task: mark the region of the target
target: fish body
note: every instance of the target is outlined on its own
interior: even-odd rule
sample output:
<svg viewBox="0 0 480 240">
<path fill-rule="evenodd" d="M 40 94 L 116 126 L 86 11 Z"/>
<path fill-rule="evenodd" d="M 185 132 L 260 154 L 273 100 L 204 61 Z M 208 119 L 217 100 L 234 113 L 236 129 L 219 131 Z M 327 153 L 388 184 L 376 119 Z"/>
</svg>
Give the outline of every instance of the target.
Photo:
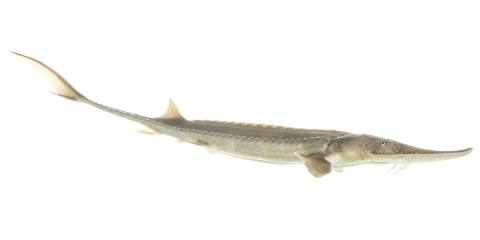
<svg viewBox="0 0 480 240">
<path fill-rule="evenodd" d="M 334 169 L 341 172 L 343 168 L 367 163 L 384 164 L 390 163 L 399 164 L 404 168 L 411 163 L 437 161 L 460 157 L 467 155 L 471 152 L 472 148 L 455 151 L 433 151 L 414 147 L 388 139 L 365 134 L 355 134 L 341 131 L 331 130 L 302 129 L 279 126 L 259 124 L 213 121 L 187 120 L 181 115 L 175 103 L 171 98 L 167 111 L 160 117 L 147 117 L 124 111 L 98 103 L 86 97 L 77 90 L 64 78 L 54 70 L 45 64 L 33 58 L 21 54 L 15 53 L 38 69 L 53 86 L 57 95 L 75 101 L 83 102 L 99 109 L 126 119 L 137 122 L 158 133 L 171 136 L 181 141 L 191 143 L 205 148 L 210 151 L 259 161 L 279 163 L 304 163 L 312 175 L 316 177 L 321 177 L 329 173 Z"/>
</svg>

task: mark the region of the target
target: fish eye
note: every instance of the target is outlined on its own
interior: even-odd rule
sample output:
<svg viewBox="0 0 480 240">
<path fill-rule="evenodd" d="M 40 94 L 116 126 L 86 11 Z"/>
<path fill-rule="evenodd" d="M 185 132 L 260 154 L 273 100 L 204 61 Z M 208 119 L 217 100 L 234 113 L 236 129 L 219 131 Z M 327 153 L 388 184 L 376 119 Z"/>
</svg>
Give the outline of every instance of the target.
<svg viewBox="0 0 480 240">
<path fill-rule="evenodd" d="M 384 142 L 383 140 L 380 144 L 382 145 L 380 146 L 385 146 L 386 144 L 385 140 Z"/>
</svg>

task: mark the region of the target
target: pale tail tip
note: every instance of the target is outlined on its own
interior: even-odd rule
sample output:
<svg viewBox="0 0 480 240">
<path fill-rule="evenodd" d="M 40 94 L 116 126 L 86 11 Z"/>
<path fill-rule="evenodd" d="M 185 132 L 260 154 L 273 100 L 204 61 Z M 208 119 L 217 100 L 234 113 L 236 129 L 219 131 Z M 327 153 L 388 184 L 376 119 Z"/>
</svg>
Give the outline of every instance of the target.
<svg viewBox="0 0 480 240">
<path fill-rule="evenodd" d="M 12 51 L 11 50 L 12 53 L 17 55 L 24 56 L 22 54 Z"/>
<path fill-rule="evenodd" d="M 31 59 L 31 57 L 29 57 L 20 53 L 12 51 L 10 52 L 18 56 L 26 58 Z"/>
</svg>

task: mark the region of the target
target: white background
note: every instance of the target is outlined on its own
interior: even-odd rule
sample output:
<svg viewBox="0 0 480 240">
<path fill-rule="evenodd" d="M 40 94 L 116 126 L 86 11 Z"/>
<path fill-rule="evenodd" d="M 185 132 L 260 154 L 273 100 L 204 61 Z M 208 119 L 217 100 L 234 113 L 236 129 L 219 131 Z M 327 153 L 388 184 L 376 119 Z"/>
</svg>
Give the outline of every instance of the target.
<svg viewBox="0 0 480 240">
<path fill-rule="evenodd" d="M 254 1 L 99 1 L 71 3 L 64 1 L 1 1 L 0 6 L 0 239 L 335 239 L 479 239 L 480 203 L 479 189 L 480 177 L 478 116 L 480 64 L 480 8 L 476 1 L 330 1 Z M 50 85 L 32 67 L 11 54 L 11 50 L 34 57 L 52 66 L 88 97 L 107 105 L 147 116 L 159 116 L 166 110 L 169 96 L 174 98 L 185 118 L 256 122 L 300 127 L 334 129 L 382 136 L 424 148 L 450 150 L 474 147 L 473 153 L 464 158 L 443 162 L 411 165 L 407 170 L 392 174 L 386 172 L 391 166 L 359 166 L 318 179 L 313 178 L 303 165 L 271 165 L 209 153 L 200 148 L 178 142 L 166 136 L 149 136 L 135 132 L 137 125 L 85 105 L 73 103 L 47 93 Z"/>
</svg>

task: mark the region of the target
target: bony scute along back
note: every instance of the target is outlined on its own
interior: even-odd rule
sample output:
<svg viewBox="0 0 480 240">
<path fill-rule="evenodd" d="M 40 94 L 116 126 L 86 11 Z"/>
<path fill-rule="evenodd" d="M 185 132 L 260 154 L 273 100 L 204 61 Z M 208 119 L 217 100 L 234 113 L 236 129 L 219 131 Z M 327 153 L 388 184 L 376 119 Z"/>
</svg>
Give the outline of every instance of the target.
<svg viewBox="0 0 480 240">
<path fill-rule="evenodd" d="M 312 175 L 316 177 L 322 177 L 334 170 L 342 172 L 343 168 L 367 163 L 382 164 L 401 164 L 399 169 L 404 169 L 411 163 L 431 162 L 456 158 L 468 155 L 474 148 L 452 151 L 436 151 L 418 148 L 388 139 L 365 134 L 355 134 L 347 132 L 332 130 L 298 129 L 270 125 L 212 121 L 187 120 L 181 114 L 173 100 L 170 101 L 167 111 L 160 117 L 147 117 L 127 112 L 101 104 L 87 98 L 77 90 L 64 78 L 57 72 L 45 64 L 33 58 L 13 52 L 37 68 L 53 86 L 58 96 L 88 104 L 101 110 L 144 125 L 147 132 L 155 132 L 171 136 L 181 141 L 190 143 L 203 147 L 208 150 L 238 157 L 268 162 L 283 163 L 304 163 Z"/>
</svg>

